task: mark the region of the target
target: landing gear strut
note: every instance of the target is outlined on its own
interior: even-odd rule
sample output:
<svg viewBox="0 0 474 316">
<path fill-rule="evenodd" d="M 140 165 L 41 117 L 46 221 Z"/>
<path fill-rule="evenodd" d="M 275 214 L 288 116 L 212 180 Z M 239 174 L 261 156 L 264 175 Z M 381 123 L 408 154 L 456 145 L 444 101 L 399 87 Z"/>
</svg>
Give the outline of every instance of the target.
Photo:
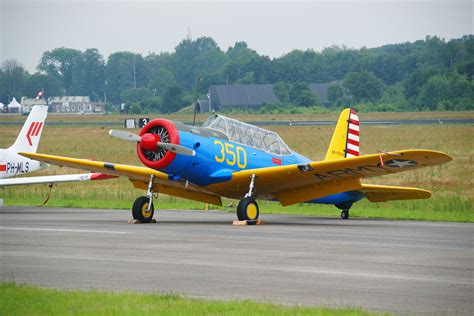
<svg viewBox="0 0 474 316">
<path fill-rule="evenodd" d="M 142 223 L 149 223 L 152 221 L 154 213 L 153 198 L 153 185 L 154 175 L 151 175 L 146 196 L 142 196 L 136 199 L 133 205 L 132 210 L 133 219 L 138 220 Z"/>
<path fill-rule="evenodd" d="M 240 221 L 246 221 L 250 220 L 253 221 L 258 219 L 259 215 L 259 208 L 257 203 L 253 197 L 254 193 L 254 188 L 255 176 L 256 175 L 252 174 L 248 193 L 240 201 L 237 207 L 237 216 Z"/>
</svg>

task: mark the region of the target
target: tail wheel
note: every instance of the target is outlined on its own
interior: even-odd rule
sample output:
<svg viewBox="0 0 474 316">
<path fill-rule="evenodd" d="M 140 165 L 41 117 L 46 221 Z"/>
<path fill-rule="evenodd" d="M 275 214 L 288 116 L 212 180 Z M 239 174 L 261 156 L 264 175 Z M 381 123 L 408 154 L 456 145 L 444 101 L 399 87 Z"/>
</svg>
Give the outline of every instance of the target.
<svg viewBox="0 0 474 316">
<path fill-rule="evenodd" d="M 257 202 L 251 197 L 244 197 L 239 203 L 237 207 L 237 215 L 238 219 L 242 221 L 245 220 L 257 220 L 259 216 L 259 208 Z"/>
<path fill-rule="evenodd" d="M 343 210 L 341 212 L 341 218 L 344 219 L 348 219 L 349 217 L 349 210 L 347 209 Z"/>
<path fill-rule="evenodd" d="M 149 211 L 148 210 L 148 206 L 150 202 L 150 201 L 149 197 L 145 196 L 140 196 L 142 197 L 137 198 L 134 203 L 132 209 L 132 214 L 134 219 L 138 220 L 142 223 L 150 223 L 153 217 L 154 213 L 154 209 L 153 202 Z"/>
</svg>

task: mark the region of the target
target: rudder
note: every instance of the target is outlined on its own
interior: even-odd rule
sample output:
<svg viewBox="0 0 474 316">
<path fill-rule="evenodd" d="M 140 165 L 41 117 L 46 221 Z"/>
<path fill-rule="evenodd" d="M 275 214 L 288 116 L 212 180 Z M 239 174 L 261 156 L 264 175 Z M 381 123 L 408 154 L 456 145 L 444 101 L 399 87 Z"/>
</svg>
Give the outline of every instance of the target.
<svg viewBox="0 0 474 316">
<path fill-rule="evenodd" d="M 19 134 L 14 144 L 9 147 L 9 150 L 16 152 L 36 152 L 38 147 L 45 120 L 47 116 L 48 106 L 44 105 L 35 105 L 32 109 Z"/>
<path fill-rule="evenodd" d="M 360 128 L 360 125 L 358 116 L 354 109 L 347 108 L 341 112 L 326 155 L 325 160 L 331 160 L 359 156 Z"/>
</svg>

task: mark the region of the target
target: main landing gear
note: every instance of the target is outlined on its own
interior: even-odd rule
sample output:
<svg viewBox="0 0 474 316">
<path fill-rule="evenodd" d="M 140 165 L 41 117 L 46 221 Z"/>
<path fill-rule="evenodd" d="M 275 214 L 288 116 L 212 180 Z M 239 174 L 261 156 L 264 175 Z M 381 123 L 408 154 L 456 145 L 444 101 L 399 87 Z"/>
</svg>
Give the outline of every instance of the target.
<svg viewBox="0 0 474 316">
<path fill-rule="evenodd" d="M 140 223 L 149 223 L 152 221 L 154 213 L 153 198 L 153 185 L 154 175 L 151 175 L 146 196 L 142 196 L 136 199 L 133 205 L 132 210 L 132 214 L 134 219 L 140 221 Z"/>
<path fill-rule="evenodd" d="M 252 174 L 248 193 L 240 201 L 237 207 L 237 216 L 240 221 L 254 221 L 258 219 L 259 215 L 259 208 L 257 203 L 253 197 L 254 195 L 254 188 L 255 176 L 256 175 Z"/>
<path fill-rule="evenodd" d="M 341 213 L 341 218 L 344 219 L 348 219 L 349 217 L 349 211 L 352 205 L 352 203 L 343 203 L 341 204 L 336 204 L 335 206 L 340 209 L 342 210 Z"/>
</svg>

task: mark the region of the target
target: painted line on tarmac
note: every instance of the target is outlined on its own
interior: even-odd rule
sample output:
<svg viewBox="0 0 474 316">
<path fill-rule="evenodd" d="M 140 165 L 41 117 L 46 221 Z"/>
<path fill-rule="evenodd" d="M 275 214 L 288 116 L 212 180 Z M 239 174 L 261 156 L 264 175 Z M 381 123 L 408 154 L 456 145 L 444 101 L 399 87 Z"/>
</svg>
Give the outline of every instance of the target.
<svg viewBox="0 0 474 316">
<path fill-rule="evenodd" d="M 58 232 L 89 233 L 95 233 L 114 234 L 129 234 L 129 232 L 117 231 L 92 230 L 71 229 L 51 228 L 36 228 L 14 227 L 0 227 L 0 230 L 9 230 L 24 231 L 28 231 L 49 232 Z"/>
</svg>

